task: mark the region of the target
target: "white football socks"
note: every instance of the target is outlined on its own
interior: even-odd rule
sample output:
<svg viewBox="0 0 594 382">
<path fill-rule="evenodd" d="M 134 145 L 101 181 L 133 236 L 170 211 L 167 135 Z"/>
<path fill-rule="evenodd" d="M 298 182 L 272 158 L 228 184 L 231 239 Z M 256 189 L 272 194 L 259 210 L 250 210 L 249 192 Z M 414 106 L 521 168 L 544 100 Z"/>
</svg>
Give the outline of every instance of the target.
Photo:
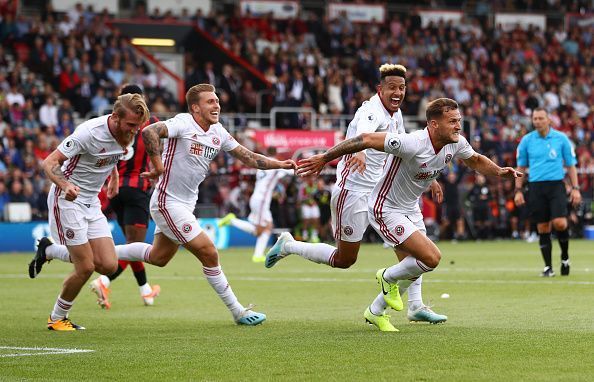
<svg viewBox="0 0 594 382">
<path fill-rule="evenodd" d="M 434 270 L 426 265 L 412 256 L 407 256 L 401 261 L 397 264 L 390 267 L 386 269 L 383 275 L 384 279 L 389 283 L 393 283 L 399 280 L 404 280 L 417 277 L 424 273 Z"/>
<path fill-rule="evenodd" d="M 208 282 L 231 312 L 235 320 L 240 318 L 245 309 L 238 301 L 231 288 L 219 264 L 219 266 L 213 267 L 203 267 L 203 272 Z"/>
<path fill-rule="evenodd" d="M 336 250 L 336 247 L 323 243 L 317 243 L 315 244 L 298 241 L 288 241 L 283 247 L 282 251 L 286 253 L 295 254 L 313 262 L 333 266 L 333 256 Z"/>
<path fill-rule="evenodd" d="M 270 239 L 271 233 L 270 231 L 264 231 L 258 236 L 255 247 L 253 255 L 255 257 L 260 257 L 264 256 L 264 252 Z"/>
<path fill-rule="evenodd" d="M 59 296 L 58 297 L 55 304 L 50 316 L 51 320 L 54 321 L 62 319 L 68 316 L 68 314 L 72 306 L 73 302 L 70 302 L 63 299 Z"/>
<path fill-rule="evenodd" d="M 111 280 L 105 275 L 102 275 L 98 277 L 105 288 L 109 288 Z"/>
<path fill-rule="evenodd" d="M 64 245 L 57 244 L 53 244 L 46 247 L 45 252 L 47 260 L 56 259 L 65 262 L 71 263 L 70 256 L 67 247 Z"/>
<path fill-rule="evenodd" d="M 145 283 L 145 284 L 139 287 L 141 297 L 142 296 L 146 296 L 152 293 L 152 289 L 150 285 L 147 283 Z"/>
<path fill-rule="evenodd" d="M 146 262 L 149 263 L 149 255 L 152 248 L 151 244 L 140 242 L 135 242 L 127 244 L 115 246 L 117 256 L 119 260 L 136 261 Z"/>
<path fill-rule="evenodd" d="M 407 290 L 408 292 L 408 311 L 414 311 L 420 308 L 424 305 L 422 298 L 422 274 L 420 277 L 411 283 Z M 404 292 L 400 291 L 401 296 Z M 400 280 L 399 283 L 400 286 Z M 408 281 L 410 280 L 405 280 Z M 405 291 L 406 293 L 406 288 Z"/>
<path fill-rule="evenodd" d="M 230 224 L 239 229 L 243 231 L 252 235 L 256 235 L 256 229 L 255 225 L 247 221 L 235 218 L 230 221 Z"/>
</svg>

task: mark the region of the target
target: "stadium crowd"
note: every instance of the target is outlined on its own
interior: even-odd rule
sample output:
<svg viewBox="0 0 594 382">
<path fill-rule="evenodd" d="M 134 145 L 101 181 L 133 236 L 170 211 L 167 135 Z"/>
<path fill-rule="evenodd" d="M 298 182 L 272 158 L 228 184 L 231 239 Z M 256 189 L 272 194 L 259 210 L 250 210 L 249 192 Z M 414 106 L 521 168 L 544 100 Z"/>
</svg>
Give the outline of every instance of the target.
<svg viewBox="0 0 594 382">
<path fill-rule="evenodd" d="M 575 146 L 580 172 L 580 186 L 587 210 L 594 194 L 594 63 L 593 48 L 594 26 L 551 24 L 545 30 L 516 28 L 510 31 L 489 24 L 479 11 L 485 2 L 477 1 L 477 14 L 458 24 L 431 24 L 423 28 L 417 12 L 390 15 L 386 24 L 361 25 L 350 22 L 344 15 L 335 19 L 309 12 L 289 21 L 241 16 L 238 11 L 231 14 L 219 11 L 204 16 L 199 10 L 176 15 L 156 9 L 145 17 L 165 22 L 192 21 L 234 54 L 244 58 L 263 73 L 273 89 L 268 106 L 310 106 L 327 119 L 326 129 L 337 129 L 336 116 L 353 114 L 363 101 L 372 95 L 379 76 L 377 69 L 383 62 L 401 63 L 408 68 L 407 91 L 402 113 L 423 118 L 426 102 L 437 97 L 450 96 L 461 105 L 466 135 L 475 148 L 503 165 L 515 166 L 515 150 L 521 137 L 530 130 L 530 111 L 539 105 L 547 108 L 555 128 L 567 134 Z M 3 217 L 4 205 L 11 202 L 29 202 L 35 219 L 46 219 L 48 183 L 38 165 L 76 125 L 90 113 L 100 113 L 113 103 L 115 90 L 123 83 L 138 83 L 144 87 L 152 113 L 164 113 L 182 110 L 171 93 L 163 88 L 162 79 L 143 62 L 125 37 L 105 25 L 111 15 L 78 5 L 66 13 L 53 12 L 50 5 L 42 15 L 29 17 L 4 12 L 0 25 L 0 221 Z M 517 236 L 531 231 L 525 215 L 513 205 L 513 182 L 485 179 L 463 171 L 453 164 L 442 180 L 446 194 L 446 204 L 437 207 L 429 198 L 422 198 L 425 216 L 434 228 L 442 224 L 442 235 L 459 238 L 467 236 L 478 238 Z M 229 211 L 246 217 L 252 175 L 229 157 L 220 155 L 211 167 L 218 176 L 207 178 L 201 189 L 199 203 L 216 203 L 220 216 Z M 197 66 L 187 56 L 186 85 L 209 81 L 219 89 L 223 112 L 255 112 L 257 95 L 252 83 L 240 76 L 241 70 L 229 64 L 216 69 L 211 61 Z M 280 182 L 273 204 L 278 226 L 297 226 L 299 203 L 318 203 L 321 210 L 322 227 L 328 229 L 329 203 L 328 192 L 334 177 L 317 182 L 304 182 L 291 177 Z M 309 128 L 303 119 L 281 118 L 279 127 Z M 584 224 L 584 208 L 574 212 L 576 223 Z M 454 222 L 465 218 L 459 230 Z M 568 11 L 582 3 L 573 1 Z M 518 9 L 528 9 L 521 1 Z M 461 210 L 460 217 L 450 211 Z"/>
</svg>

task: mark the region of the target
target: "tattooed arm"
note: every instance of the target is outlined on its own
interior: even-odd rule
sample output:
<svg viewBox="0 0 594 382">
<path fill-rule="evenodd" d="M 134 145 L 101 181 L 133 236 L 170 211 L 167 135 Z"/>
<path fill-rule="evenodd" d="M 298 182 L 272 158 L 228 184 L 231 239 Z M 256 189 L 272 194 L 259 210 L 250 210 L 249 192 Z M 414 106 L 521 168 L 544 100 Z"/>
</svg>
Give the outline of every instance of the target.
<svg viewBox="0 0 594 382">
<path fill-rule="evenodd" d="M 151 171 L 140 174 L 141 177 L 156 179 L 164 172 L 164 166 L 161 157 L 162 148 L 160 143 L 161 138 L 168 138 L 168 130 L 166 124 L 160 121 L 145 127 L 142 131 L 142 136 L 146 151 L 153 165 Z"/>
<path fill-rule="evenodd" d="M 327 163 L 346 154 L 358 152 L 368 148 L 372 148 L 380 151 L 384 151 L 384 144 L 386 133 L 364 133 L 362 134 L 344 141 L 338 144 L 322 154 L 315 155 L 300 161 L 299 167 L 297 171 L 298 175 L 305 177 L 319 174 L 325 165 Z"/>
<path fill-rule="evenodd" d="M 119 177 L 118 166 L 116 165 L 112 170 L 108 184 L 107 189 L 107 198 L 110 199 L 114 198 L 119 192 Z"/>
<path fill-rule="evenodd" d="M 296 165 L 294 161 L 290 160 L 280 161 L 273 158 L 269 158 L 260 154 L 255 153 L 249 150 L 243 146 L 240 145 L 233 149 L 229 151 L 229 154 L 241 161 L 245 164 L 250 167 L 264 170 L 269 169 L 295 169 Z"/>
<path fill-rule="evenodd" d="M 56 149 L 43 161 L 42 165 L 43 169 L 50 180 L 65 193 L 65 199 L 69 201 L 76 199 L 80 190 L 79 187 L 73 184 L 66 179 L 61 169 L 62 164 L 68 159 L 63 153 Z"/>
</svg>

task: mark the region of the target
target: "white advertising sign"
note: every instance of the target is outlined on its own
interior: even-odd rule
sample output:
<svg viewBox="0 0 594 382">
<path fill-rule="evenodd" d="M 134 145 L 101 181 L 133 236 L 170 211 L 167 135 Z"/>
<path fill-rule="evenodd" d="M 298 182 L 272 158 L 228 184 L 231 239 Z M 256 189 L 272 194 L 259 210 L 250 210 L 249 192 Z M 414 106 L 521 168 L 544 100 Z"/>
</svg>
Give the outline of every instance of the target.
<svg viewBox="0 0 594 382">
<path fill-rule="evenodd" d="M 421 26 L 424 28 L 428 27 L 432 23 L 436 25 L 442 20 L 445 24 L 451 22 L 455 25 L 458 24 L 463 16 L 463 12 L 453 11 L 446 11 L 438 10 L 440 11 L 426 10 L 418 11 L 421 18 Z"/>
<path fill-rule="evenodd" d="M 75 4 L 81 3 L 86 10 L 88 5 L 92 5 L 95 12 L 100 12 L 106 8 L 112 14 L 117 14 L 119 9 L 118 6 L 118 0 L 105 0 L 101 1 L 85 0 L 52 0 L 52 4 L 55 10 L 61 12 L 66 12 L 70 10 L 75 8 Z"/>
<path fill-rule="evenodd" d="M 495 26 L 501 25 L 504 31 L 510 31 L 514 29 L 518 26 L 522 29 L 528 29 L 530 25 L 538 27 L 543 32 L 546 28 L 546 18 L 544 15 L 526 14 L 502 13 L 495 13 Z"/>
<path fill-rule="evenodd" d="M 259 17 L 264 16 L 272 12 L 273 18 L 278 19 L 288 19 L 297 17 L 299 9 L 299 3 L 296 1 L 285 1 L 279 0 L 275 1 L 257 0 L 240 0 L 240 8 L 242 16 L 248 15 L 248 13 L 255 17 Z"/>
<path fill-rule="evenodd" d="M 386 10 L 383 5 L 361 4 L 339 3 L 330 3 L 328 6 L 328 15 L 330 19 L 336 19 L 341 13 L 345 12 L 348 20 L 361 23 L 370 23 L 375 22 L 384 23 L 386 19 Z"/>
</svg>

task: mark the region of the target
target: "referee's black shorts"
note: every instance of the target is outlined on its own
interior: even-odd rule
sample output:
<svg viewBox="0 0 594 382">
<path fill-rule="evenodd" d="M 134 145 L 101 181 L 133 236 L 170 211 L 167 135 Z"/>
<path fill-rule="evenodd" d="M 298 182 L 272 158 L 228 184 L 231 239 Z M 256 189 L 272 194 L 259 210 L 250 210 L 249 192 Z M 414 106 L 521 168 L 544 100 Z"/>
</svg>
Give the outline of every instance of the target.
<svg viewBox="0 0 594 382">
<path fill-rule="evenodd" d="M 558 181 L 528 182 L 528 205 L 531 218 L 537 223 L 544 223 L 560 217 L 567 217 L 568 212 L 567 207 L 568 201 L 564 181 Z"/>
<path fill-rule="evenodd" d="M 126 225 L 131 225 L 139 227 L 148 227 L 149 219 L 150 215 L 149 210 L 150 194 L 146 192 L 134 187 L 125 186 L 120 188 L 117 196 L 110 200 L 110 206 L 116 214 L 118 223 L 122 228 Z"/>
</svg>

